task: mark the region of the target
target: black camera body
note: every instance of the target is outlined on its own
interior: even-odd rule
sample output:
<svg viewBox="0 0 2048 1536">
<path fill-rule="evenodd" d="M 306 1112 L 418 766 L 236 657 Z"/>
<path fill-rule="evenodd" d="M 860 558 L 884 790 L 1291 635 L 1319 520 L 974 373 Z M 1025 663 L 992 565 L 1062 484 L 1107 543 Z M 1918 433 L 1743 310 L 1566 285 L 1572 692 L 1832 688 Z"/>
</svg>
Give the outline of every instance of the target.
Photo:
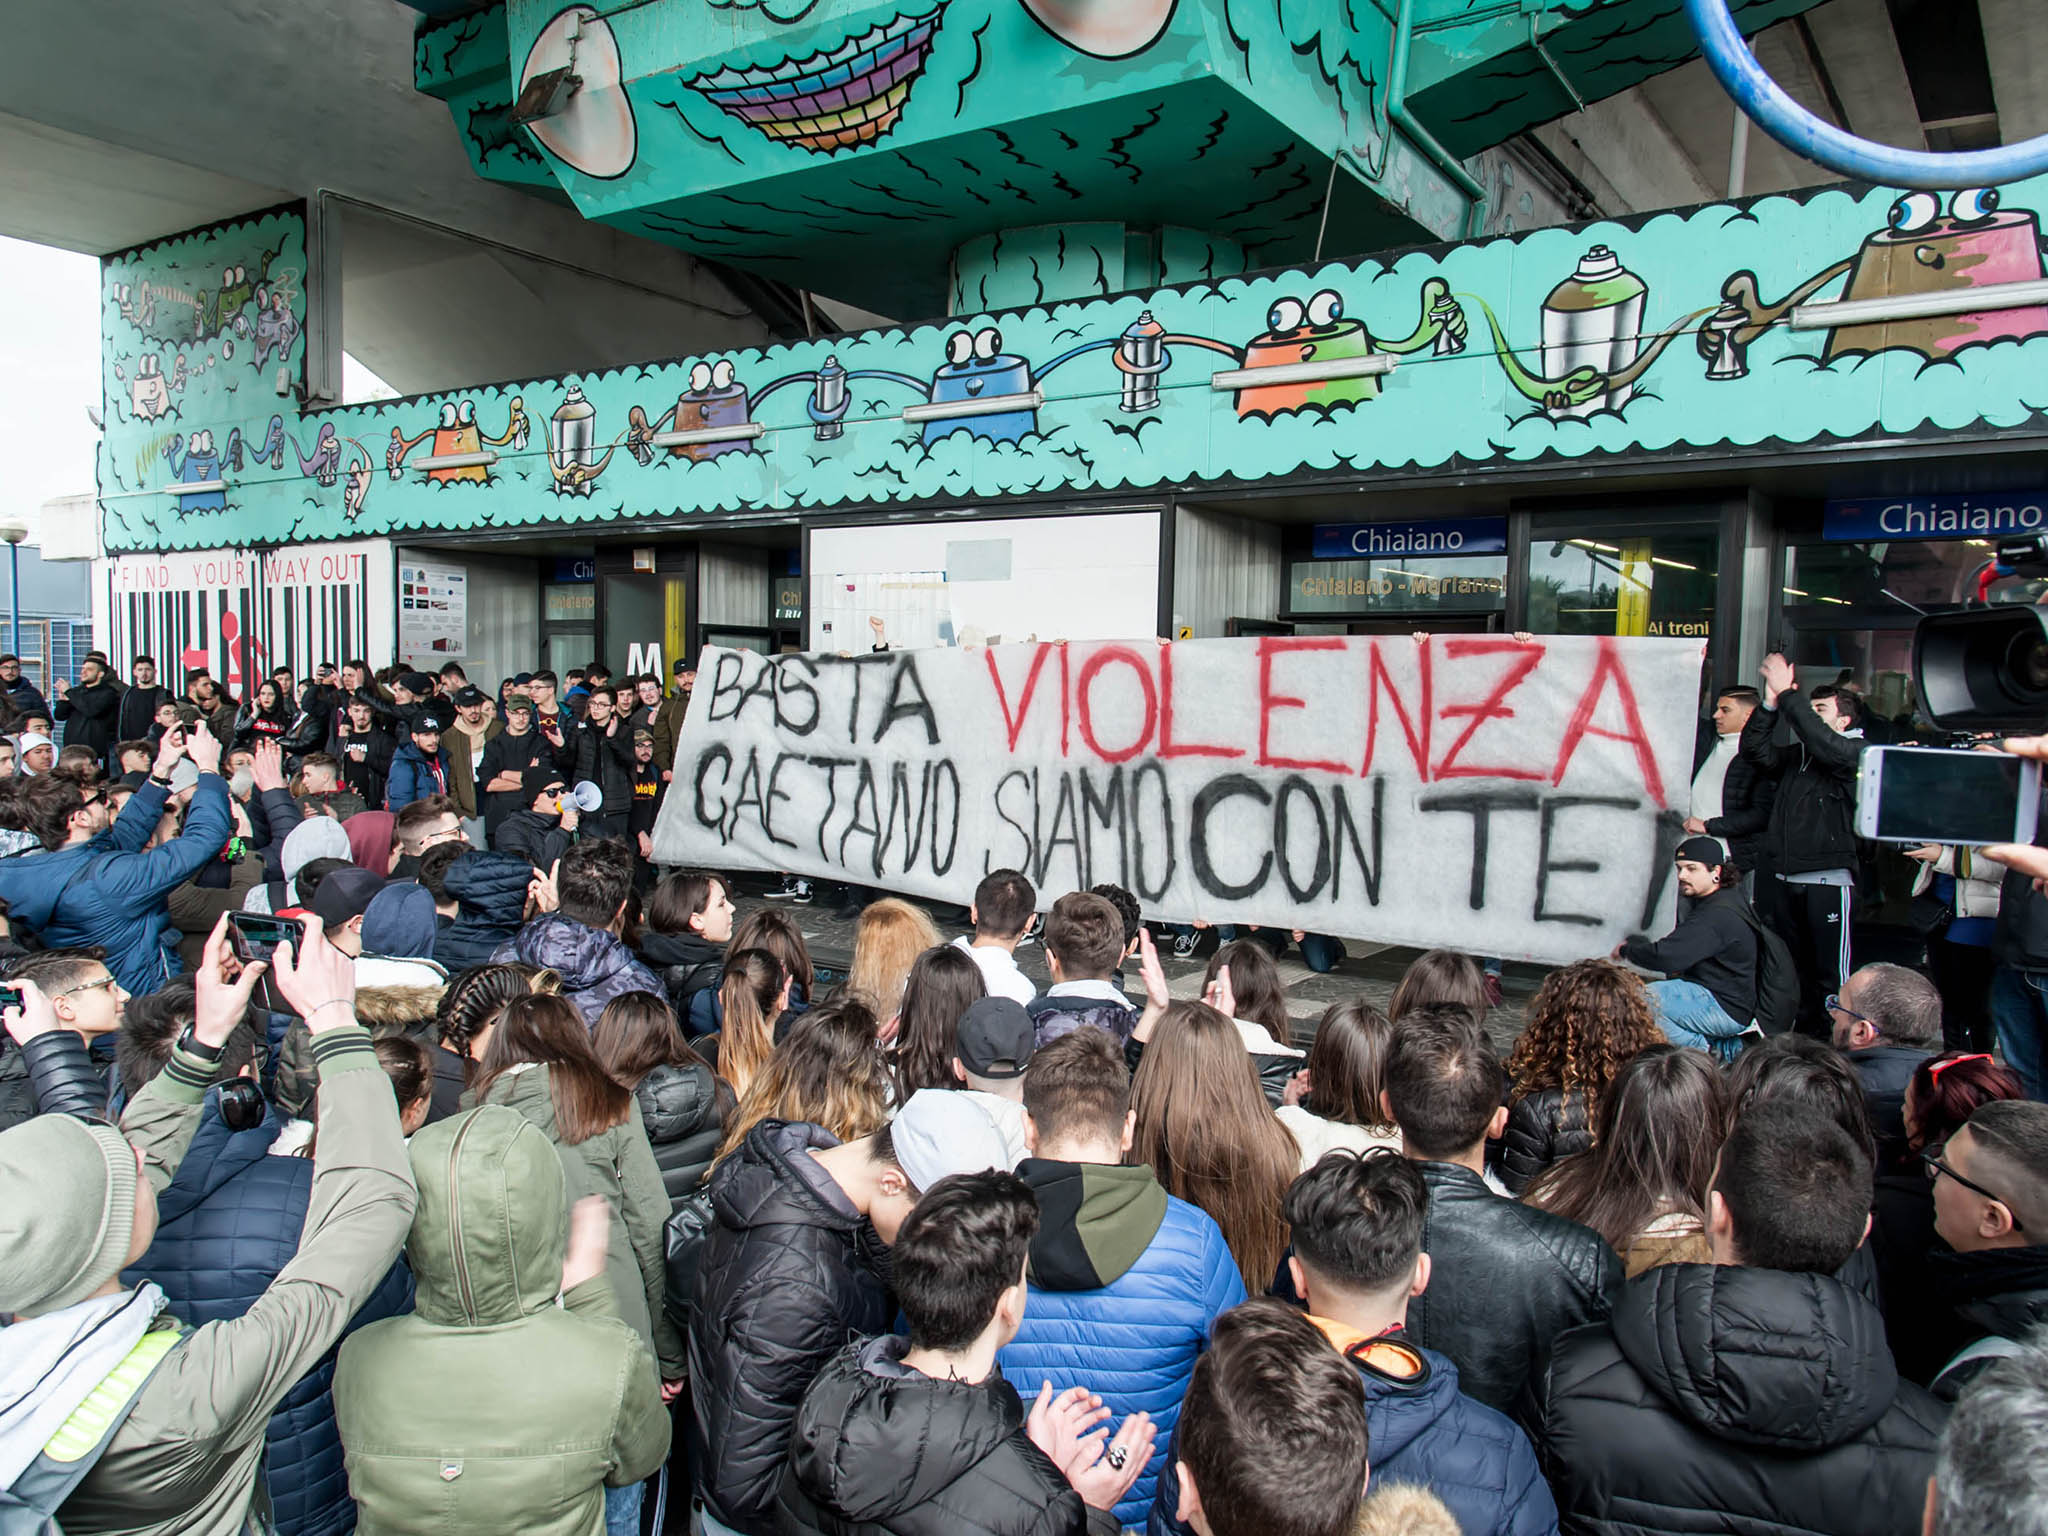
<svg viewBox="0 0 2048 1536">
<path fill-rule="evenodd" d="M 2037 733 L 2048 728 L 2048 611 L 2037 605 L 2016 603 L 1925 616 L 1916 627 L 1913 654 L 1914 679 L 1922 711 L 1937 725 L 1955 732 Z M 2048 576 L 2048 533 L 1999 541 L 1996 562 L 2003 575 Z"/>
</svg>

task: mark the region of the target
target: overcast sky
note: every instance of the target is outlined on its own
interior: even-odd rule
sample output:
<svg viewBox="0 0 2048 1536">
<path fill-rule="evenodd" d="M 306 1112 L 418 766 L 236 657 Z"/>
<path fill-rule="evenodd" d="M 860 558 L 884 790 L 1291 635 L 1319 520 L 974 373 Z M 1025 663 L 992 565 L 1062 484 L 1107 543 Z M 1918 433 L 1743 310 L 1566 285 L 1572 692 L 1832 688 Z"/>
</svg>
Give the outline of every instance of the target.
<svg viewBox="0 0 2048 1536">
<path fill-rule="evenodd" d="M 50 497 L 93 492 L 97 433 L 85 413 L 100 410 L 97 303 L 98 261 L 94 258 L 0 237 L 0 345 L 0 463 L 0 518 L 24 521 L 33 531 L 41 504 Z"/>
</svg>

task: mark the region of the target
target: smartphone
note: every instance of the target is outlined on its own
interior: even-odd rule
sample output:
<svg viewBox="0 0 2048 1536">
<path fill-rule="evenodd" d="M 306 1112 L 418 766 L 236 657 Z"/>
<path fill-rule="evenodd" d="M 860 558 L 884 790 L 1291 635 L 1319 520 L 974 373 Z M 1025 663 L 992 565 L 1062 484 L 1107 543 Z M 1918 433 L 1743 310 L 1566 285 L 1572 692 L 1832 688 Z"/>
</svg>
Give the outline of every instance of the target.
<svg viewBox="0 0 2048 1536">
<path fill-rule="evenodd" d="M 1858 786 L 1857 833 L 1864 838 L 1904 844 L 1947 844 L 2032 843 L 2036 832 L 2041 796 L 2040 763 L 2001 752 L 1911 747 L 1874 747 L 1863 752 Z"/>
<path fill-rule="evenodd" d="M 245 963 L 261 960 L 269 961 L 279 943 L 288 941 L 294 945 L 295 953 L 302 953 L 305 931 L 303 922 L 295 918 L 231 910 L 229 914 L 229 935 L 231 947 L 237 959 Z"/>
<path fill-rule="evenodd" d="M 0 1010 L 23 1007 L 24 995 L 19 986 L 0 984 Z"/>
</svg>

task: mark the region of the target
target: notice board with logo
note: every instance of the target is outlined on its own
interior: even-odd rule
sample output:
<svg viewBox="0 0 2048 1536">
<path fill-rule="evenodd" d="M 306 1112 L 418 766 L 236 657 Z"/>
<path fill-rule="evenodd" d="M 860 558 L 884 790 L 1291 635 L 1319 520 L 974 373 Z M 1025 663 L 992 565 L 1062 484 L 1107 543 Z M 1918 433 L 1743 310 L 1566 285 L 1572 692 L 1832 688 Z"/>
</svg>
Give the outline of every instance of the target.
<svg viewBox="0 0 2048 1536">
<path fill-rule="evenodd" d="M 398 622 L 400 654 L 408 656 L 432 654 L 454 659 L 464 657 L 467 613 L 467 570 L 461 566 L 402 560 L 399 567 Z"/>
</svg>

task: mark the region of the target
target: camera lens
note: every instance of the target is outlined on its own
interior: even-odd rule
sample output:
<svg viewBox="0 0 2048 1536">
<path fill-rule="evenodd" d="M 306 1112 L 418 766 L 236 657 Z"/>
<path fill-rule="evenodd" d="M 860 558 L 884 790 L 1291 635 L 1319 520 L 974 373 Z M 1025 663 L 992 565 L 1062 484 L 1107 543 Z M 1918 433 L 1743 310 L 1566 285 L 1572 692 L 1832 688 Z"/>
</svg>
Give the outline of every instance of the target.
<svg viewBox="0 0 2048 1536">
<path fill-rule="evenodd" d="M 2007 669 L 2010 676 L 2028 693 L 2048 692 L 2048 638 L 2036 633 L 2023 633 L 2014 637 L 2008 650 Z"/>
</svg>

